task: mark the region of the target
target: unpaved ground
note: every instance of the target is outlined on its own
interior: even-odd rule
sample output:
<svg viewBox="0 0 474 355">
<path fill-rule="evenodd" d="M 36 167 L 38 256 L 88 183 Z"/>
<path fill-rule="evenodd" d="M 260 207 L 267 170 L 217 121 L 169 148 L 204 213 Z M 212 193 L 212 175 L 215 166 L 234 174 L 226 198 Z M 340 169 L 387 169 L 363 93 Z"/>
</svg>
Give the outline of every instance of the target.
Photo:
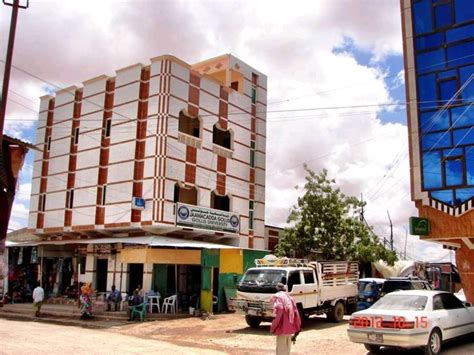
<svg viewBox="0 0 474 355">
<path fill-rule="evenodd" d="M 76 321 L 77 326 L 69 326 L 45 323 L 46 319 L 23 321 L 0 319 L 0 354 L 70 354 L 136 354 L 140 353 L 165 354 L 274 354 L 275 337 L 269 334 L 269 324 L 262 325 L 259 329 L 253 329 L 247 326 L 242 315 L 227 314 L 204 320 L 199 318 L 152 321 L 141 323 L 118 324 L 114 321 L 108 325 L 104 322 L 93 322 Z M 347 321 L 337 324 L 329 323 L 322 317 L 309 320 L 292 349 L 292 354 L 352 355 L 367 354 L 363 346 L 349 342 L 346 333 Z M 474 342 L 470 339 L 466 339 L 444 346 L 443 354 L 474 354 Z M 402 351 L 402 355 L 420 355 L 421 350 Z M 382 354 L 394 354 L 392 349 L 382 350 Z M 99 326 L 103 329 L 89 329 L 83 327 Z"/>
</svg>

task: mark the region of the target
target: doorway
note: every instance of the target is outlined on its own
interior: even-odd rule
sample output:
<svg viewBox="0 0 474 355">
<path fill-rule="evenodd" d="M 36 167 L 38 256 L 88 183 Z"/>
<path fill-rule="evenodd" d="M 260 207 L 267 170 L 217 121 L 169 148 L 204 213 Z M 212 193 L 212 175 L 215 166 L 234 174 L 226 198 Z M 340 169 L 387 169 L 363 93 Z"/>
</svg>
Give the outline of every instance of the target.
<svg viewBox="0 0 474 355">
<path fill-rule="evenodd" d="M 144 264 L 138 264 L 132 263 L 127 265 L 129 265 L 129 271 L 128 294 L 132 296 L 133 292 L 137 287 L 139 284 L 142 288 L 143 286 L 143 278 Z"/>
<path fill-rule="evenodd" d="M 107 290 L 107 283 L 108 263 L 108 259 L 97 259 L 96 276 L 96 288 L 98 292 L 106 292 Z"/>
</svg>

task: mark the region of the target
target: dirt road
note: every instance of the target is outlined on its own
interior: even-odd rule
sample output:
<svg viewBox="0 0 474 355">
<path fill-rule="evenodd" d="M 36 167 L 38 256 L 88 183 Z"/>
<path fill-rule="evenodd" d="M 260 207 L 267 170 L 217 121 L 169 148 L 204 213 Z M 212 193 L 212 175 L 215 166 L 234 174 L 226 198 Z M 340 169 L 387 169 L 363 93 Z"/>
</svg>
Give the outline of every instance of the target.
<svg viewBox="0 0 474 355">
<path fill-rule="evenodd" d="M 11 321 L 0 318 L 0 354 L 58 354 L 63 353 L 86 354 L 135 354 L 139 353 L 170 354 L 274 354 L 275 338 L 269 332 L 269 324 L 264 324 L 258 329 L 253 329 L 247 326 L 242 315 L 225 314 L 209 319 L 192 318 L 114 325 L 101 329 L 88 329 L 81 327 L 50 324 L 34 321 Z M 329 323 L 324 317 L 309 319 L 292 349 L 292 354 L 353 355 L 368 354 L 362 345 L 351 343 L 346 336 L 347 321 L 337 324 Z M 466 339 L 443 346 L 443 354 L 474 354 L 474 343 Z M 423 353 L 419 350 L 401 351 L 402 355 L 418 355 Z M 381 354 L 394 354 L 392 349 L 382 350 Z M 79 325 L 89 324 L 77 321 Z"/>
</svg>

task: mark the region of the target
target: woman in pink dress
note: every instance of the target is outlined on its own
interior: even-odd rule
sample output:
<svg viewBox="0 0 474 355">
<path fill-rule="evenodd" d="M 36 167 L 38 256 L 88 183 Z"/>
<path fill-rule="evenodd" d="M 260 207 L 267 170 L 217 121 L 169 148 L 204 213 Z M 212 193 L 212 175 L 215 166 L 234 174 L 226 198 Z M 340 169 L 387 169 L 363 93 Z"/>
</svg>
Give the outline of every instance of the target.
<svg viewBox="0 0 474 355">
<path fill-rule="evenodd" d="M 279 282 L 276 287 L 277 292 L 270 300 L 273 304 L 273 309 L 274 319 L 271 326 L 271 332 L 277 337 L 276 342 L 276 355 L 290 354 L 292 338 L 292 336 L 300 331 L 301 327 L 301 320 L 295 301 L 286 291 L 286 286 Z"/>
</svg>

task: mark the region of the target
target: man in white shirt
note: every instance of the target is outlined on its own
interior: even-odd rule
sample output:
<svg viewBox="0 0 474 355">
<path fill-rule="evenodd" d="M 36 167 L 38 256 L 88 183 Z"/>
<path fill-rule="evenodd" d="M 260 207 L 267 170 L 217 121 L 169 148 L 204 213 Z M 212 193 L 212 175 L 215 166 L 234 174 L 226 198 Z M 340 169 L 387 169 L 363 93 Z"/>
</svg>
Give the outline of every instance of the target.
<svg viewBox="0 0 474 355">
<path fill-rule="evenodd" d="M 35 316 L 38 317 L 40 316 L 40 312 L 42 304 L 43 304 L 44 296 L 44 290 L 40 285 L 38 281 L 37 286 L 33 291 L 33 296 L 32 294 L 33 300 L 33 307 L 35 310 Z"/>
</svg>

